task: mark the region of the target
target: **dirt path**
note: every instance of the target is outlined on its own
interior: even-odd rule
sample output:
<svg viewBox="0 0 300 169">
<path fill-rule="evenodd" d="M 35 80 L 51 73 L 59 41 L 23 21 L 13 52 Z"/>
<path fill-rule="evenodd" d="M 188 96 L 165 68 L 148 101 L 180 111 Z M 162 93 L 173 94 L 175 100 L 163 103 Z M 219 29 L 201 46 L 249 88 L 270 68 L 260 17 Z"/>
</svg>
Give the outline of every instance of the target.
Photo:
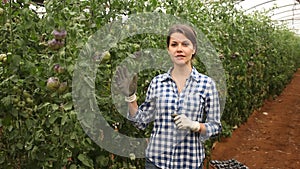
<svg viewBox="0 0 300 169">
<path fill-rule="evenodd" d="M 232 137 L 224 139 L 219 143 L 217 143 L 212 153 L 212 160 L 227 160 L 233 158 L 243 163 L 251 169 L 300 169 L 300 69 L 297 70 L 290 84 L 286 86 L 285 90 L 274 100 L 266 101 L 261 109 L 253 113 L 245 124 L 233 132 Z"/>
</svg>

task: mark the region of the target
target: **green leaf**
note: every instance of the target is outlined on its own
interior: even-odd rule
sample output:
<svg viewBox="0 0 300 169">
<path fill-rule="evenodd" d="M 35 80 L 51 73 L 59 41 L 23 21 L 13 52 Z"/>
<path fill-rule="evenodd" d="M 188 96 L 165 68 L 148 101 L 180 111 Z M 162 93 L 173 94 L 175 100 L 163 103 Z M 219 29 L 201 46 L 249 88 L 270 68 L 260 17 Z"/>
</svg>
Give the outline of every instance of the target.
<svg viewBox="0 0 300 169">
<path fill-rule="evenodd" d="M 64 110 L 66 110 L 67 111 L 72 109 L 73 107 L 73 103 L 71 102 L 69 102 L 63 106 Z"/>
<path fill-rule="evenodd" d="M 11 125 L 8 126 L 8 130 L 10 133 L 13 129 L 13 126 Z"/>
<path fill-rule="evenodd" d="M 102 156 L 98 156 L 96 159 L 97 163 L 98 164 L 103 167 L 107 167 L 109 162 L 109 158 L 104 156 L 105 155 L 100 155 Z"/>
<path fill-rule="evenodd" d="M 24 147 L 26 151 L 30 150 L 31 149 L 33 145 L 32 142 L 26 142 Z"/>
<path fill-rule="evenodd" d="M 68 141 L 68 145 L 72 148 L 76 147 L 75 146 L 75 143 L 72 141 Z"/>
<path fill-rule="evenodd" d="M 78 158 L 85 166 L 93 168 L 93 162 L 89 157 L 84 154 L 80 154 L 79 153 Z"/>
<path fill-rule="evenodd" d="M 74 164 L 73 163 L 70 167 L 70 169 L 77 169 L 77 166 Z"/>
<path fill-rule="evenodd" d="M 23 144 L 19 142 L 19 143 L 16 144 L 17 148 L 21 150 L 23 149 Z"/>
<path fill-rule="evenodd" d="M 54 126 L 53 130 L 55 135 L 59 135 L 59 133 L 60 131 L 58 126 Z"/>
<path fill-rule="evenodd" d="M 40 105 L 37 109 L 39 110 L 51 104 L 52 103 L 46 102 L 44 104 Z"/>
<path fill-rule="evenodd" d="M 68 114 L 63 114 L 61 121 L 61 125 L 64 125 L 69 118 Z"/>
<path fill-rule="evenodd" d="M 61 97 L 65 99 L 72 98 L 72 93 L 70 92 L 65 94 Z"/>
<path fill-rule="evenodd" d="M 0 153 L 0 164 L 3 164 L 5 161 L 5 153 L 6 152 L 2 151 Z"/>
<path fill-rule="evenodd" d="M 35 125 L 34 120 L 28 119 L 26 119 L 25 123 L 27 128 L 30 129 L 34 127 L 35 127 Z"/>
<path fill-rule="evenodd" d="M 49 123 L 52 124 L 55 122 L 58 117 L 54 114 L 52 114 L 49 119 Z"/>
<path fill-rule="evenodd" d="M 3 98 L 2 97 L 1 101 L 5 107 L 6 106 L 7 106 L 12 104 L 12 100 L 11 96 L 8 96 Z"/>
<path fill-rule="evenodd" d="M 59 106 L 56 104 L 52 104 L 52 108 L 54 111 L 59 109 Z"/>
</svg>

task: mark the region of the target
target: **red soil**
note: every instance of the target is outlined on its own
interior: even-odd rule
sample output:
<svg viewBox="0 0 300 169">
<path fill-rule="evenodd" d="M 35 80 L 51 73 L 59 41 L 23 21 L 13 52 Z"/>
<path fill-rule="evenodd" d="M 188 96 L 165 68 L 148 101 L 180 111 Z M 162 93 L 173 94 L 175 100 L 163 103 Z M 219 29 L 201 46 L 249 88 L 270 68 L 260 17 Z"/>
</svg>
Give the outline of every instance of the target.
<svg viewBox="0 0 300 169">
<path fill-rule="evenodd" d="M 267 100 L 261 108 L 253 113 L 246 122 L 232 133 L 232 137 L 223 139 L 222 141 L 217 143 L 212 152 L 212 160 L 224 160 L 235 159 L 252 169 L 300 169 L 300 69 L 299 69 L 294 75 L 292 80 L 286 87 L 280 96 L 272 100 Z"/>
</svg>

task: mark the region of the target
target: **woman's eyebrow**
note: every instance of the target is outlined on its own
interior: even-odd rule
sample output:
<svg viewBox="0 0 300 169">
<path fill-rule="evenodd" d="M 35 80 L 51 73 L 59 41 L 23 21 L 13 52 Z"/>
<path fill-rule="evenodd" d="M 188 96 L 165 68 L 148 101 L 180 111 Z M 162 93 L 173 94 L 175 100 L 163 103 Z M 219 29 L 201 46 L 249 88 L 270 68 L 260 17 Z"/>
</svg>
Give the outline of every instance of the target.
<svg viewBox="0 0 300 169">
<path fill-rule="evenodd" d="M 179 40 L 173 40 L 170 42 L 174 43 L 172 42 L 177 43 L 179 42 L 180 43 L 190 43 L 190 41 L 188 40 L 181 40 L 183 41 Z"/>
</svg>

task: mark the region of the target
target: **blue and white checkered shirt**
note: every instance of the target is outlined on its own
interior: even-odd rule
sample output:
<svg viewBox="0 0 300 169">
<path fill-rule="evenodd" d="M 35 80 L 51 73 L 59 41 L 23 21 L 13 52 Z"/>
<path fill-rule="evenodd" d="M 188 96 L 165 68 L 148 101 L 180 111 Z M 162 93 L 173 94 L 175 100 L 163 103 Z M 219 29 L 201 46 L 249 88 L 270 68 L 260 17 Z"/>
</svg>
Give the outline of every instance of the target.
<svg viewBox="0 0 300 169">
<path fill-rule="evenodd" d="M 145 129 L 147 125 L 150 122 L 154 120 L 154 124 L 149 143 L 146 152 L 146 157 L 157 166 L 163 169 L 198 169 L 205 157 L 205 152 L 203 142 L 211 136 L 217 134 L 221 131 L 219 98 L 215 83 L 211 78 L 198 72 L 195 68 L 193 68 L 190 76 L 187 80 L 184 89 L 179 94 L 175 83 L 170 76 L 171 69 L 166 73 L 156 76 L 150 83 L 144 103 L 140 105 L 137 113 L 134 117 L 130 117 L 130 120 L 134 121 L 136 126 L 141 129 Z M 177 130 L 171 114 L 180 114 L 184 114 L 193 121 L 203 122 L 205 120 L 206 133 L 202 134 L 188 130 Z M 204 119 L 204 112 L 206 115 L 206 119 Z"/>
</svg>

